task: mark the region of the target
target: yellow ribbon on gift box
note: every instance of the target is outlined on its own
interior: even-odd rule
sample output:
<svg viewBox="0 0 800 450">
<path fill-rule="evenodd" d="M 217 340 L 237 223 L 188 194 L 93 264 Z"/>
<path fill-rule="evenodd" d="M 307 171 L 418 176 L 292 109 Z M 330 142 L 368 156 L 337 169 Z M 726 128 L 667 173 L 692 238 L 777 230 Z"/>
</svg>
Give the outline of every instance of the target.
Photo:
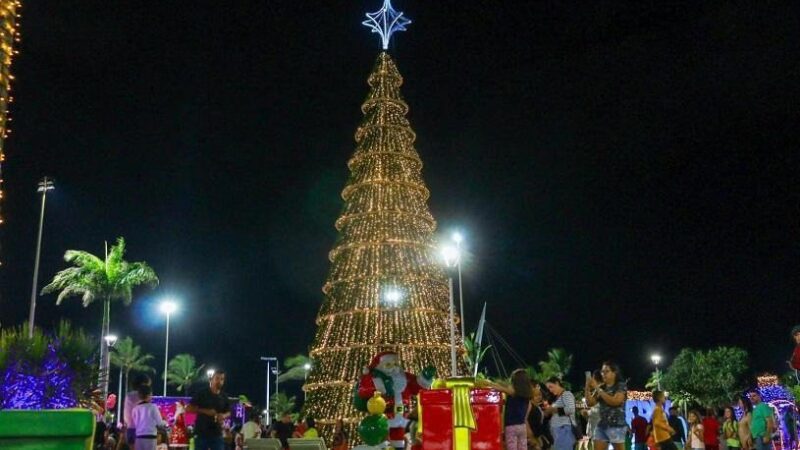
<svg viewBox="0 0 800 450">
<path fill-rule="evenodd" d="M 452 378 L 435 380 L 431 389 L 450 389 L 452 393 L 453 403 L 453 423 L 454 433 L 453 450 L 470 450 L 470 433 L 477 428 L 476 422 L 470 401 L 470 390 L 475 387 L 475 379 L 470 377 L 454 377 Z"/>
</svg>

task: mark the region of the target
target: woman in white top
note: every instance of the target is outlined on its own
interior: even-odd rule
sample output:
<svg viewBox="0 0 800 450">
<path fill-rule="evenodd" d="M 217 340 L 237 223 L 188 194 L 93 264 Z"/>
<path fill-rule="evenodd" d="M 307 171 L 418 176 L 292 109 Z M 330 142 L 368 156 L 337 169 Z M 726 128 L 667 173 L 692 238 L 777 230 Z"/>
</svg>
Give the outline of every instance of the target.
<svg viewBox="0 0 800 450">
<path fill-rule="evenodd" d="M 699 414 L 696 410 L 693 410 L 688 413 L 689 430 L 688 434 L 689 436 L 686 443 L 686 448 L 690 450 L 705 450 L 705 446 L 703 432 L 703 426 L 701 422 L 701 418 Z"/>
</svg>

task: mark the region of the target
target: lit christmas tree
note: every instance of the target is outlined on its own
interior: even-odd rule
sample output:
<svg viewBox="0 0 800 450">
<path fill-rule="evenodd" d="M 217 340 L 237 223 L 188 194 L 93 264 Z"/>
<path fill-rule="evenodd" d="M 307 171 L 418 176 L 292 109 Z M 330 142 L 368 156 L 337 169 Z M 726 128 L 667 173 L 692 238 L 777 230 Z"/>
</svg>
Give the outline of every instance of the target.
<svg viewBox="0 0 800 450">
<path fill-rule="evenodd" d="M 13 48 L 20 38 L 17 28 L 18 10 L 21 6 L 19 0 L 0 0 L 0 224 L 3 223 L 2 205 L 3 195 L 3 185 L 2 168 L 4 160 L 3 144 L 10 131 L 8 127 L 8 104 L 12 102 L 11 89 L 11 82 L 13 78 L 10 71 L 13 56 L 18 52 Z"/>
<path fill-rule="evenodd" d="M 363 415 L 353 407 L 353 389 L 365 366 L 376 353 L 390 350 L 398 353 L 404 367 L 411 371 L 419 371 L 429 365 L 435 366 L 441 376 L 450 374 L 450 334 L 448 282 L 433 239 L 436 224 L 427 206 L 429 193 L 421 176 L 422 163 L 414 146 L 415 135 L 406 117 L 408 106 L 402 99 L 399 89 L 403 81 L 392 58 L 382 51 L 368 80 L 371 89 L 362 107 L 364 118 L 355 135 L 356 149 L 348 164 L 351 174 L 342 193 L 344 208 L 336 223 L 339 237 L 329 256 L 331 269 L 323 289 L 325 297 L 317 318 L 318 329 L 309 354 L 315 361 L 304 388 L 308 395 L 304 413 L 316 419 L 325 436 L 330 436 L 334 422 L 341 417 L 351 428 Z"/>
</svg>

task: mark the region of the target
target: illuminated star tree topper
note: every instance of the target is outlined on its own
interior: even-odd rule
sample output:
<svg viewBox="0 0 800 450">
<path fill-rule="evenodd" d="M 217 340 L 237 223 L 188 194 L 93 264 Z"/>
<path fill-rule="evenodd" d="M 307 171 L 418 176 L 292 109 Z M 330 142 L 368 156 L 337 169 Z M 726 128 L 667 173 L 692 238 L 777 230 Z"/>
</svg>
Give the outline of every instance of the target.
<svg viewBox="0 0 800 450">
<path fill-rule="evenodd" d="M 382 8 L 375 12 L 366 14 L 367 18 L 362 24 L 370 28 L 373 33 L 377 33 L 381 36 L 382 49 L 387 51 L 392 34 L 397 31 L 405 31 L 407 25 L 412 22 L 404 16 L 403 12 L 399 12 L 394 9 L 391 4 L 391 0 L 384 0 Z"/>
</svg>

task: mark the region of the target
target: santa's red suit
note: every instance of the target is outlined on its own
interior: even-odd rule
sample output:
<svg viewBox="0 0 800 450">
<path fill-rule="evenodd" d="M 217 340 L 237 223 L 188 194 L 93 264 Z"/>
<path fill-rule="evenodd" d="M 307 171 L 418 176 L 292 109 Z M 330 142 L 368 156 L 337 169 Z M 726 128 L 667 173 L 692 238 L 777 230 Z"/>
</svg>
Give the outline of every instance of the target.
<svg viewBox="0 0 800 450">
<path fill-rule="evenodd" d="M 368 367 L 364 369 L 364 373 L 359 381 L 358 394 L 361 399 L 368 400 L 376 391 L 380 392 L 387 405 L 385 412 L 389 422 L 389 438 L 391 446 L 395 448 L 405 448 L 405 429 L 408 422 L 407 415 L 413 396 L 417 395 L 421 389 L 430 389 L 432 380 L 403 371 L 397 364 L 398 355 L 393 352 L 383 352 L 375 356 Z M 391 389 L 387 389 L 386 380 L 391 380 Z"/>
</svg>

